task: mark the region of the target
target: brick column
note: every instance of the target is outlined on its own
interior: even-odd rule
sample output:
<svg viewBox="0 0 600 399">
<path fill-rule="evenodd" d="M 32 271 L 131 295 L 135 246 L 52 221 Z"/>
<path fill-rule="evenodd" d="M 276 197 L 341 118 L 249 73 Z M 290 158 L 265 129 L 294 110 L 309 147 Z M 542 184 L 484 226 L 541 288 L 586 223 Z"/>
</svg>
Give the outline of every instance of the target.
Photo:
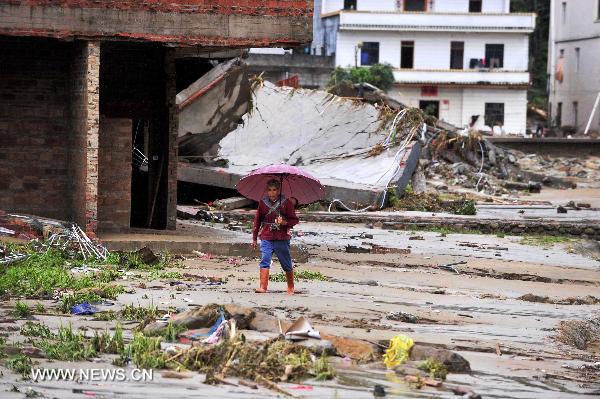
<svg viewBox="0 0 600 399">
<path fill-rule="evenodd" d="M 88 232 L 93 233 L 97 230 L 98 162 L 99 130 L 99 86 L 100 42 L 79 42 L 76 46 L 71 73 L 71 93 L 70 116 L 71 128 L 69 144 L 69 177 L 71 181 L 71 219 Z"/>
<path fill-rule="evenodd" d="M 168 133 L 169 137 L 168 160 L 168 171 L 167 188 L 168 192 L 167 205 L 167 223 L 166 228 L 172 230 L 176 229 L 177 208 L 177 175 L 178 153 L 177 139 L 178 137 L 178 110 L 176 104 L 176 84 L 175 51 L 171 48 L 167 48 L 165 57 L 166 89 L 166 97 L 168 112 Z"/>
<path fill-rule="evenodd" d="M 97 228 L 98 212 L 98 161 L 99 139 L 99 87 L 100 65 L 100 42 L 88 42 L 87 63 L 87 126 L 86 133 L 87 149 L 86 160 L 87 164 L 85 198 L 85 221 L 84 223 L 86 231 L 95 232 Z"/>
</svg>

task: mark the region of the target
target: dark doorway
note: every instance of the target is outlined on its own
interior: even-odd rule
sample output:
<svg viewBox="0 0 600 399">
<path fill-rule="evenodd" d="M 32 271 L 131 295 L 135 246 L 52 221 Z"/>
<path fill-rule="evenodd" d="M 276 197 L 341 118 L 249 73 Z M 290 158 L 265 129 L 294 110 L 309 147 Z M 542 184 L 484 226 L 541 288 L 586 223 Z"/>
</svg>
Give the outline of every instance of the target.
<svg viewBox="0 0 600 399">
<path fill-rule="evenodd" d="M 562 125 L 562 102 L 560 102 L 557 104 L 556 117 L 556 125 L 559 127 L 563 126 Z"/>
<path fill-rule="evenodd" d="M 414 41 L 401 41 L 401 68 L 410 69 L 414 68 Z"/>
<path fill-rule="evenodd" d="M 450 69 L 463 69 L 464 65 L 464 42 L 452 41 L 451 44 L 450 67 Z"/>
<path fill-rule="evenodd" d="M 423 100 L 422 99 L 419 103 L 419 107 L 425 114 L 433 116 L 436 118 L 439 118 L 439 101 Z"/>
<path fill-rule="evenodd" d="M 496 126 L 504 126 L 505 111 L 505 107 L 504 103 L 485 103 L 485 111 L 484 120 L 486 125 L 491 127 Z"/>
<path fill-rule="evenodd" d="M 131 129 L 132 147 L 126 150 L 132 152 L 130 226 L 158 229 L 165 229 L 167 224 L 168 184 L 169 115 L 166 98 L 165 50 L 163 46 L 157 44 L 122 42 L 102 43 L 101 50 L 100 79 L 100 114 L 106 118 L 125 118 L 131 120 Z M 144 166 L 139 164 L 143 158 L 147 159 Z M 114 151 L 126 151 L 115 147 Z M 115 169 L 114 174 L 118 175 L 119 171 Z"/>
<path fill-rule="evenodd" d="M 426 11 L 427 9 L 427 1 L 425 0 L 404 0 L 404 11 Z"/>
<path fill-rule="evenodd" d="M 486 64 L 489 68 L 503 68 L 504 52 L 504 44 L 486 44 L 485 48 L 485 52 Z"/>
</svg>

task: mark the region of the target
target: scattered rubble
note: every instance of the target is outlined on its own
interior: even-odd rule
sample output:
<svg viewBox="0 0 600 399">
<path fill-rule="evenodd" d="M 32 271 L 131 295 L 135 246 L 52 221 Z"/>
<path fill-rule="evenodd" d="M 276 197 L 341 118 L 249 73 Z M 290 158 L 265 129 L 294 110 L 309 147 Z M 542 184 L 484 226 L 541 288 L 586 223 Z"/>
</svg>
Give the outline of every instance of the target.
<svg viewBox="0 0 600 399">
<path fill-rule="evenodd" d="M 577 320 L 561 321 L 558 328 L 558 334 L 556 337 L 557 340 L 563 343 L 574 347 L 581 350 L 585 350 L 593 346 L 594 346 L 596 352 L 600 347 L 600 316 L 586 320 Z"/>
</svg>

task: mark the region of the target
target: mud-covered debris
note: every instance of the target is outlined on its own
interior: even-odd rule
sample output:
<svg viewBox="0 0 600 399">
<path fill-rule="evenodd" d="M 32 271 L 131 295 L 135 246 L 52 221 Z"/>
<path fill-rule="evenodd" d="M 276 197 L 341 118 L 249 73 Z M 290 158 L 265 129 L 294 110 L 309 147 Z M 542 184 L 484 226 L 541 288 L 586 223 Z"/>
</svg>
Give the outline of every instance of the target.
<svg viewBox="0 0 600 399">
<path fill-rule="evenodd" d="M 140 259 L 143 263 L 151 265 L 158 263 L 160 259 L 154 253 L 149 247 L 145 246 L 141 248 L 133 253 L 136 256 Z"/>
<path fill-rule="evenodd" d="M 561 321 L 558 330 L 557 340 L 563 343 L 577 348 L 581 350 L 585 350 L 591 346 L 598 346 L 600 343 L 600 317 L 594 317 L 596 318 L 585 320 L 575 320 Z"/>
<path fill-rule="evenodd" d="M 410 360 L 420 360 L 424 361 L 429 359 L 433 359 L 443 364 L 449 373 L 467 373 L 471 371 L 470 364 L 464 357 L 457 353 L 446 349 L 423 345 L 419 344 L 415 344 L 410 351 Z"/>
<path fill-rule="evenodd" d="M 535 295 L 530 293 L 521 296 L 516 299 L 529 302 L 546 303 L 552 304 L 571 305 L 592 305 L 600 303 L 600 298 L 595 297 L 590 295 L 583 297 L 571 297 L 555 299 L 550 298 L 547 296 L 543 296 Z"/>
<path fill-rule="evenodd" d="M 393 312 L 389 313 L 386 317 L 388 320 L 399 321 L 407 323 L 418 323 L 419 319 L 418 317 L 412 314 L 406 312 L 398 311 L 397 312 Z"/>
</svg>

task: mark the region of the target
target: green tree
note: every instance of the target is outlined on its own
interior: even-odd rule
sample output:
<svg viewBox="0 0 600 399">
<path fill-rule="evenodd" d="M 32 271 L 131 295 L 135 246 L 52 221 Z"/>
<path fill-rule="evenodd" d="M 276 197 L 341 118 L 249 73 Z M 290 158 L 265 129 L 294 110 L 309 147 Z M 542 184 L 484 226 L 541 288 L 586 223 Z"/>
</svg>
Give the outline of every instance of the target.
<svg viewBox="0 0 600 399">
<path fill-rule="evenodd" d="M 376 64 L 369 67 L 359 67 L 347 68 L 337 67 L 332 74 L 328 86 L 331 87 L 336 87 L 342 85 L 361 83 L 369 83 L 385 91 L 387 91 L 394 84 L 393 67 L 389 64 Z"/>
</svg>

